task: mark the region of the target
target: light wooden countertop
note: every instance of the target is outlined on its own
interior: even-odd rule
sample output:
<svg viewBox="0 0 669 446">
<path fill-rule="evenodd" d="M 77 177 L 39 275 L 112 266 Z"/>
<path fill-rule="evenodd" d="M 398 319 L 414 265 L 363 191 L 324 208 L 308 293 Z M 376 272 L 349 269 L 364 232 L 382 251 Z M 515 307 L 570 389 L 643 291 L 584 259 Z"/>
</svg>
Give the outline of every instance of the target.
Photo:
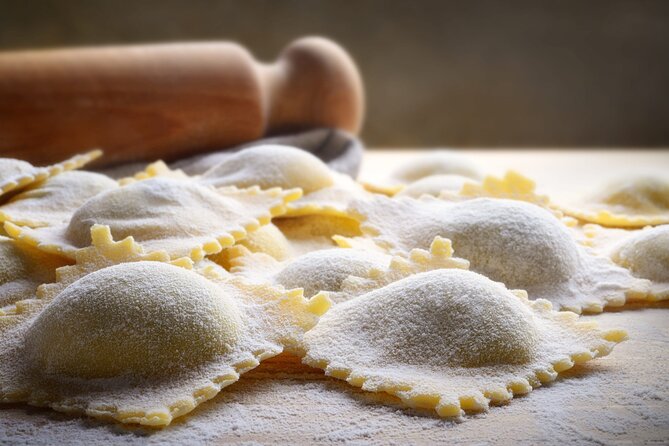
<svg viewBox="0 0 669 446">
<path fill-rule="evenodd" d="M 631 339 L 615 348 L 611 355 L 572 369 L 554 383 L 485 413 L 466 417 L 462 423 L 441 420 L 429 414 L 402 409 L 393 398 L 366 393 L 300 364 L 296 358 L 283 356 L 267 361 L 216 397 L 162 431 L 129 428 L 20 405 L 0 406 L 0 443 L 59 444 L 85 443 L 89 444 L 162 443 L 187 444 L 316 444 L 339 443 L 364 444 L 458 444 L 650 444 L 669 443 L 669 384 L 665 374 L 669 363 L 669 306 L 663 305 L 653 308 L 638 306 L 587 317 L 608 328 L 625 328 Z M 540 188 L 546 192 L 567 197 L 583 193 L 608 178 L 632 173 L 669 172 L 669 151 L 496 151 L 468 151 L 486 172 L 501 173 L 511 167 L 537 180 Z M 371 151 L 367 154 L 361 177 L 365 179 L 378 179 L 416 153 L 411 151 Z"/>
</svg>

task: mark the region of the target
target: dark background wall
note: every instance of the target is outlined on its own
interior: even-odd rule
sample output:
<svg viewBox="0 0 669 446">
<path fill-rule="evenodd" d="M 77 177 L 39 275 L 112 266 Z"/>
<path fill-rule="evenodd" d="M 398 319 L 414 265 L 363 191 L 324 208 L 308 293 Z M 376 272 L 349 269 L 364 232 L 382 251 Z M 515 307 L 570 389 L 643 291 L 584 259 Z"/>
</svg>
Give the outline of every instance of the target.
<svg viewBox="0 0 669 446">
<path fill-rule="evenodd" d="M 270 61 L 287 42 L 302 35 L 319 34 L 336 39 L 350 51 L 361 68 L 368 92 L 368 114 L 363 136 L 371 146 L 669 146 L 669 1 L 629 0 L 523 1 L 295 0 L 193 1 L 159 0 L 117 1 L 81 0 L 0 1 L 0 49 L 108 43 L 212 39 L 231 39 L 245 44 L 259 57 Z"/>
</svg>

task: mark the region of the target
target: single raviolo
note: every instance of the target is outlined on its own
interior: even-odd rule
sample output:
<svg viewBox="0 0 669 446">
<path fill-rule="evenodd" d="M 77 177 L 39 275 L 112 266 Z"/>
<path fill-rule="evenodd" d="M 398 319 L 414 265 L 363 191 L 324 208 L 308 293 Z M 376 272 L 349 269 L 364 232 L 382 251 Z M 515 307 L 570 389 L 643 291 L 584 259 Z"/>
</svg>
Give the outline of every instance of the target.
<svg viewBox="0 0 669 446">
<path fill-rule="evenodd" d="M 329 300 L 322 294 L 306 301 L 300 290 L 287 291 L 261 284 L 251 284 L 227 274 L 220 276 L 218 268 L 209 265 L 194 271 L 192 259 L 184 258 L 170 262 L 166 252 L 146 252 L 130 238 L 115 243 L 107 226 L 93 226 L 92 231 L 93 245 L 77 251 L 77 264 L 59 269 L 58 282 L 41 286 L 35 298 L 18 302 L 11 313 L 0 315 L 0 401 L 21 402 L 128 423 L 163 426 L 214 396 L 224 387 L 238 380 L 241 374 L 257 366 L 260 361 L 285 351 L 301 352 L 303 334 L 329 306 Z"/>
<path fill-rule="evenodd" d="M 352 275 L 361 276 L 373 269 L 386 267 L 390 261 L 390 256 L 380 253 L 353 249 L 335 248 L 313 251 L 283 262 L 278 261 L 262 253 L 252 253 L 240 247 L 233 247 L 232 250 L 237 252 L 231 260 L 231 273 L 245 277 L 252 281 L 261 283 L 266 282 L 280 285 L 287 289 L 303 288 L 305 297 L 311 297 L 322 291 L 336 293 L 341 291 L 341 286 L 345 279 Z"/>
<path fill-rule="evenodd" d="M 607 185 L 598 192 L 577 204 L 557 206 L 565 213 L 581 220 L 609 227 L 632 228 L 669 223 L 669 179 L 660 177 L 647 176 L 625 178 Z"/>
<path fill-rule="evenodd" d="M 77 169 L 97 158 L 103 153 L 99 150 L 96 150 L 82 154 L 76 155 L 69 159 L 56 164 L 44 167 L 36 167 L 25 161 L 8 158 L 0 158 L 0 196 L 14 190 L 19 190 L 34 183 L 73 169 Z"/>
<path fill-rule="evenodd" d="M 139 376 L 161 375 L 184 368 L 196 366 L 228 352 L 237 341 L 242 323 L 240 312 L 225 290 L 195 273 L 172 265 L 155 262 L 134 262 L 112 266 L 87 275 L 65 288 L 35 319 L 26 332 L 26 351 L 33 365 L 45 375 L 85 378 L 106 378 L 128 374 Z"/>
<path fill-rule="evenodd" d="M 14 197 L 8 202 L 0 206 L 0 221 L 9 221 L 21 226 L 40 227 L 61 225 L 69 222 L 72 214 L 88 200 L 98 194 L 118 187 L 117 182 L 104 175 L 90 172 L 78 171 L 69 171 L 34 184 Z"/>
<path fill-rule="evenodd" d="M 247 189 L 227 188 L 216 189 L 187 181 L 171 178 L 157 177 L 133 183 L 101 193 L 90 199 L 73 214 L 68 224 L 54 227 L 29 229 L 6 223 L 5 228 L 10 235 L 33 244 L 41 249 L 58 252 L 71 257 L 76 249 L 90 245 L 90 228 L 96 224 L 109 225 L 115 238 L 133 237 L 149 250 L 165 250 L 174 258 L 185 256 L 200 260 L 204 255 L 217 253 L 260 226 L 269 223 L 272 217 L 286 212 L 285 203 L 300 197 L 299 190 L 270 189 L 263 191 L 256 187 Z"/>
<path fill-rule="evenodd" d="M 37 288 L 42 283 L 55 281 L 55 269 L 68 263 L 65 259 L 44 253 L 24 243 L 0 235 L 0 262 L 2 266 L 0 270 L 0 315 L 2 311 L 2 307 L 34 296 Z"/>
<path fill-rule="evenodd" d="M 461 190 L 464 185 L 470 183 L 476 183 L 472 179 L 461 175 L 453 174 L 440 174 L 436 175 L 431 175 L 417 180 L 409 184 L 395 195 L 399 197 L 406 196 L 415 198 L 419 198 L 423 195 L 439 196 L 444 191 L 456 192 Z"/>
<path fill-rule="evenodd" d="M 615 331 L 605 333 L 586 323 L 579 323 L 573 313 L 560 313 L 552 311 L 550 303 L 544 300 L 529 301 L 525 292 L 511 292 L 502 285 L 474 272 L 457 269 L 439 269 L 410 276 L 333 307 L 304 338 L 306 353 L 303 360 L 308 365 L 324 369 L 327 374 L 344 380 L 367 391 L 385 392 L 398 396 L 407 406 L 434 409 L 442 417 L 458 417 L 466 410 L 486 410 L 490 403 L 498 404 L 508 401 L 515 395 L 527 393 L 541 383 L 554 380 L 558 373 L 580 362 L 608 354 L 614 345 L 625 338 L 625 332 Z"/>
<path fill-rule="evenodd" d="M 280 187 L 285 189 L 300 187 L 305 195 L 318 190 L 331 186 L 334 182 L 331 171 L 323 162 L 313 155 L 303 150 L 288 146 L 276 145 L 261 145 L 242 150 L 226 158 L 219 164 L 213 167 L 203 174 L 199 180 L 203 183 L 218 187 L 231 185 L 239 187 L 245 187 L 258 186 L 264 189 L 275 187 Z"/>
<path fill-rule="evenodd" d="M 527 290 L 531 299 L 542 298 L 550 300 L 559 308 L 574 311 L 600 312 L 606 306 L 622 306 L 628 298 L 642 298 L 647 296 L 648 282 L 634 278 L 629 272 L 615 265 L 608 259 L 596 256 L 577 244 L 564 224 L 547 210 L 526 202 L 503 199 L 478 198 L 464 201 L 450 202 L 427 197 L 421 199 L 376 197 L 375 199 L 357 202 L 353 209 L 362 223 L 360 229 L 380 246 L 392 254 L 399 254 L 415 247 L 426 248 L 437 235 L 450 239 L 457 254 L 470 261 L 472 270 L 504 283 L 509 287 Z M 411 224 L 396 224 L 405 220 Z"/>
<path fill-rule="evenodd" d="M 582 229 L 586 237 L 585 243 L 598 253 L 608 256 L 617 264 L 630 270 L 633 275 L 637 277 L 650 280 L 651 284 L 649 296 L 651 300 L 664 300 L 669 299 L 669 225 L 663 225 L 636 230 L 627 230 L 607 228 L 596 225 L 587 225 Z"/>
<path fill-rule="evenodd" d="M 390 178 L 392 182 L 408 184 L 433 175 L 458 175 L 475 180 L 482 180 L 482 174 L 476 165 L 468 158 L 464 155 L 455 151 L 447 150 L 435 150 L 423 155 L 415 157 L 392 172 Z"/>
</svg>

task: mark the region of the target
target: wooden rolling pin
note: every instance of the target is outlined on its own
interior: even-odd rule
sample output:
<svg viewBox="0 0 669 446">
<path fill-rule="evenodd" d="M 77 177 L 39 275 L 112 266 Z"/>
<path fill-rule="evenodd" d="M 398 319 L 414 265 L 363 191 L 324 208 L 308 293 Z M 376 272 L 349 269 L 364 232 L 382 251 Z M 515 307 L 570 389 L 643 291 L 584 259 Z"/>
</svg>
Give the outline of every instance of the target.
<svg viewBox="0 0 669 446">
<path fill-rule="evenodd" d="M 274 64 L 258 63 L 243 47 L 230 42 L 165 44 L 48 50 L 20 51 L 0 53 L 0 157 L 19 158 L 41 165 L 61 160 L 70 155 L 95 146 L 105 150 L 105 165 L 129 161 L 163 159 L 170 160 L 200 152 L 232 146 L 271 134 L 324 126 L 339 128 L 355 133 L 359 130 L 363 115 L 363 90 L 359 74 L 352 60 L 342 48 L 327 39 L 312 37 L 295 41 L 284 50 Z"/>
</svg>

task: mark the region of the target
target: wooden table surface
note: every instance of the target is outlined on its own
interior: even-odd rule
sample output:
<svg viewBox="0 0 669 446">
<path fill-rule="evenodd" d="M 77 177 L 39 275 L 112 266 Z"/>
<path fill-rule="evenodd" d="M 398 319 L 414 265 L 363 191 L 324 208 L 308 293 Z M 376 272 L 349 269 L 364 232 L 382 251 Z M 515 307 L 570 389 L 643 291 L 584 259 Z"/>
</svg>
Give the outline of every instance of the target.
<svg viewBox="0 0 669 446">
<path fill-rule="evenodd" d="M 429 414 L 402 409 L 393 398 L 381 395 L 367 394 L 300 364 L 298 359 L 283 355 L 266 362 L 189 415 L 160 431 L 131 428 L 19 405 L 0 406 L 0 444 L 70 444 L 79 442 L 87 444 L 165 443 L 184 444 L 327 444 L 331 443 L 374 444 L 472 443 L 479 444 L 669 444 L 669 385 L 665 374 L 669 363 L 669 305 L 652 307 L 636 306 L 588 317 L 609 328 L 619 327 L 628 330 L 631 339 L 616 347 L 611 355 L 571 370 L 552 384 L 484 414 L 469 416 L 462 422 L 441 420 Z M 538 180 L 539 188 L 556 196 L 567 197 L 583 193 L 608 178 L 632 173 L 669 172 L 669 151 L 507 151 L 468 151 L 486 172 L 501 173 L 510 167 Z M 378 179 L 417 152 L 411 151 L 374 151 L 367 154 L 362 174 L 363 179 Z"/>
</svg>

